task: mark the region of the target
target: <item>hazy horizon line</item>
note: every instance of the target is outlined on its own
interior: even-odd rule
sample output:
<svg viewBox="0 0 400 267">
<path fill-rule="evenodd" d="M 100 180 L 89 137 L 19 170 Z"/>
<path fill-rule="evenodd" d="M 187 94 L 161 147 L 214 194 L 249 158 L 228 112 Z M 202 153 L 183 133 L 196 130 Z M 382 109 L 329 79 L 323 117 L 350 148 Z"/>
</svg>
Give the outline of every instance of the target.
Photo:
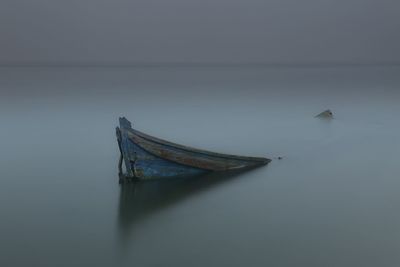
<svg viewBox="0 0 400 267">
<path fill-rule="evenodd" d="M 118 61 L 41 61 L 35 61 L 1 62 L 0 60 L 0 67 L 107 67 L 175 67 L 267 67 L 273 68 L 278 67 L 362 67 L 385 66 L 400 66 L 400 61 L 367 61 L 363 62 L 341 61 L 319 61 L 297 62 L 220 62 L 202 62 L 198 61 L 194 62 L 179 62 L 181 61 L 173 62 L 169 61 L 163 62 L 150 62 Z"/>
</svg>

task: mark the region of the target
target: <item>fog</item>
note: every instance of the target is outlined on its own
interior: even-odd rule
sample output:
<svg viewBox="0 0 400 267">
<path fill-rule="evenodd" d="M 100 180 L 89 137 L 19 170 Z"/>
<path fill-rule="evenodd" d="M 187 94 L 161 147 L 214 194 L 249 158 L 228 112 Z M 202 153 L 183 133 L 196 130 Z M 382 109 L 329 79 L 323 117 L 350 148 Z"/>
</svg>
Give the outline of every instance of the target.
<svg viewBox="0 0 400 267">
<path fill-rule="evenodd" d="M 249 0 L 245 1 L 209 0 L 202 1 L 188 0 L 137 0 L 133 1 L 115 0 L 73 0 L 69 1 L 55 0 L 2 0 L 0 4 L 0 65 L 119 65 L 169 63 L 191 64 L 204 63 L 242 64 L 246 63 L 279 64 L 353 64 L 398 63 L 400 59 L 400 37 L 398 33 L 400 28 L 400 2 L 391 0 L 275 0 L 269 1 Z"/>
</svg>

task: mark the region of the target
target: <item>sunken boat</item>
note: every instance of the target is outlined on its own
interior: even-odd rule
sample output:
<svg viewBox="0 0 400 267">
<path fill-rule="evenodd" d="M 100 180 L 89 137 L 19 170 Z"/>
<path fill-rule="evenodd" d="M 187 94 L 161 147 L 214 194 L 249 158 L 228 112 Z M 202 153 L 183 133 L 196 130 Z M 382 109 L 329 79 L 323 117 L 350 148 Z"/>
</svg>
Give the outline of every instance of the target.
<svg viewBox="0 0 400 267">
<path fill-rule="evenodd" d="M 132 128 L 132 124 L 124 117 L 119 119 L 120 126 L 116 128 L 117 140 L 121 154 L 119 162 L 120 179 L 136 179 L 140 180 L 170 178 L 186 177 L 202 175 L 212 172 L 235 172 L 253 168 L 268 164 L 271 160 L 267 158 L 257 157 L 249 157 L 223 154 L 197 149 L 169 142 L 143 133 Z M 125 168 L 125 172 L 123 172 L 123 164 Z"/>
</svg>

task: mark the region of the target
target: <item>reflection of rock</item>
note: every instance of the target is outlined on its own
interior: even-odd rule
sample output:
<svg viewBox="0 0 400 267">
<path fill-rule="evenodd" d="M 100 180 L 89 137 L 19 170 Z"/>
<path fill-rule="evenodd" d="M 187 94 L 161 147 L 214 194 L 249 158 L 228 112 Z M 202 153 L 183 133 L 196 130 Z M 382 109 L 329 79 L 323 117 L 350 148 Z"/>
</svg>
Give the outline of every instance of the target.
<svg viewBox="0 0 400 267">
<path fill-rule="evenodd" d="M 329 109 L 327 110 L 326 110 L 315 116 L 315 117 L 322 118 L 333 118 L 333 114 Z"/>
</svg>

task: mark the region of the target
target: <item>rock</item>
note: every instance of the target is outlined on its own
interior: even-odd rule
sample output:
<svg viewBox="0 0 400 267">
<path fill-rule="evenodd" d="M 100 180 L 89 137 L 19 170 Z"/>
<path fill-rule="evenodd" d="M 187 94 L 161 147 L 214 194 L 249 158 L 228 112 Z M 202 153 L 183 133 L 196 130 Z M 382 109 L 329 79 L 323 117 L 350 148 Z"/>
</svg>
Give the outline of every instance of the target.
<svg viewBox="0 0 400 267">
<path fill-rule="evenodd" d="M 333 118 L 333 114 L 329 109 L 327 110 L 326 110 L 315 116 L 315 117 L 322 118 Z"/>
</svg>

